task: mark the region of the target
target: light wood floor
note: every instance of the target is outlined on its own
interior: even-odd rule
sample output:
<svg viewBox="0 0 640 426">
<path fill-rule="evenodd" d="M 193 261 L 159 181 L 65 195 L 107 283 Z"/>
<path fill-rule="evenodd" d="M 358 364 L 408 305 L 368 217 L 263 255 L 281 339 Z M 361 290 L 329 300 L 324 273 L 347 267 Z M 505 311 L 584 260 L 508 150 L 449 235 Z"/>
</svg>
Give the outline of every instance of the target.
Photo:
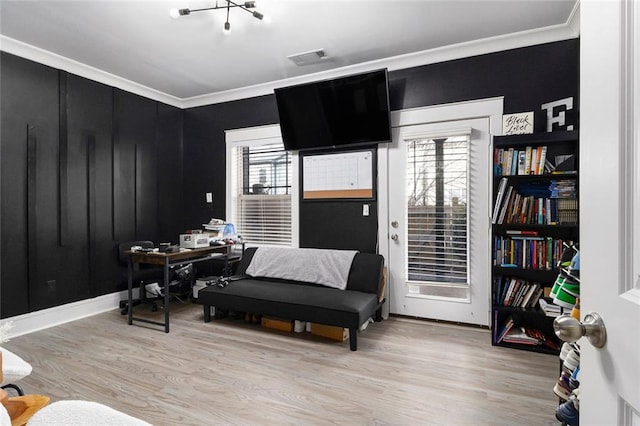
<svg viewBox="0 0 640 426">
<path fill-rule="evenodd" d="M 32 364 L 34 373 L 20 382 L 26 392 L 49 395 L 52 400 L 81 399 L 99 402 L 157 425 L 275 424 L 318 425 L 329 424 L 352 425 L 558 425 L 553 415 L 558 401 L 551 390 L 558 376 L 558 357 L 490 346 L 489 330 L 396 318 L 373 324 L 359 334 L 359 351 L 351 353 L 347 342 L 340 343 L 314 336 L 271 331 L 239 320 L 220 320 L 205 324 L 200 305 L 176 305 L 171 307 L 171 334 L 141 325 L 127 326 L 125 317 L 116 310 L 12 339 L 4 345 Z"/>
</svg>

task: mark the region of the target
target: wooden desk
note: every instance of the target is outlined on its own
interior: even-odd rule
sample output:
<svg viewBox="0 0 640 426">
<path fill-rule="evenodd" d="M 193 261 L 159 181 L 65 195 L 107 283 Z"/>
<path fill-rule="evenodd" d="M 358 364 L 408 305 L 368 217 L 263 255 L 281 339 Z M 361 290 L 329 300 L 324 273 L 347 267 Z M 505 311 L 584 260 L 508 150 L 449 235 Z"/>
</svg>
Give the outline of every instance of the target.
<svg viewBox="0 0 640 426">
<path fill-rule="evenodd" d="M 128 274 L 128 324 L 132 325 L 134 320 L 159 325 L 164 326 L 165 332 L 169 334 L 169 270 L 170 266 L 179 265 L 189 263 L 194 263 L 211 260 L 221 256 L 224 257 L 226 270 L 229 256 L 234 245 L 232 244 L 227 244 L 194 249 L 180 249 L 184 251 L 172 253 L 129 251 Z M 146 264 L 163 265 L 164 269 L 164 322 L 160 322 L 133 316 L 133 299 L 132 295 L 133 287 L 133 276 L 134 264 Z M 146 291 L 142 287 L 139 291 Z"/>
</svg>

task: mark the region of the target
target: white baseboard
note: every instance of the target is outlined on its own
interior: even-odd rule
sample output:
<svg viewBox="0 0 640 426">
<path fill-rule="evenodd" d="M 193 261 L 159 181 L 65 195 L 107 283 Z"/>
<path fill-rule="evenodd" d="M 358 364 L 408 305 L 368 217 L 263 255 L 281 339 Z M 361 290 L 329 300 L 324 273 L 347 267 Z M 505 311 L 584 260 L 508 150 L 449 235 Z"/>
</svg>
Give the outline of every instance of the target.
<svg viewBox="0 0 640 426">
<path fill-rule="evenodd" d="M 50 308 L 4 319 L 6 321 L 11 321 L 13 325 L 9 333 L 9 338 L 15 337 L 87 317 L 115 309 L 119 308 L 120 301 L 126 299 L 127 295 L 125 291 L 118 292 Z M 137 289 L 134 289 L 134 297 L 137 297 Z"/>
</svg>

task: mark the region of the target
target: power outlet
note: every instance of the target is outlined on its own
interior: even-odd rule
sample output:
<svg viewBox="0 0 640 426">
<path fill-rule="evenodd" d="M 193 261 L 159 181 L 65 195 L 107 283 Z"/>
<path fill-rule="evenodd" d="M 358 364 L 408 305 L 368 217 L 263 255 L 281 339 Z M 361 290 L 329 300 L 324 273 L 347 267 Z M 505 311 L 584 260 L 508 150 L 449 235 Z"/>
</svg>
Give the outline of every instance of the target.
<svg viewBox="0 0 640 426">
<path fill-rule="evenodd" d="M 362 215 L 366 217 L 369 216 L 369 204 L 363 204 L 363 208 Z"/>
<path fill-rule="evenodd" d="M 55 294 L 57 289 L 57 284 L 56 280 L 48 280 L 46 283 L 46 288 L 48 293 L 51 294 Z"/>
</svg>

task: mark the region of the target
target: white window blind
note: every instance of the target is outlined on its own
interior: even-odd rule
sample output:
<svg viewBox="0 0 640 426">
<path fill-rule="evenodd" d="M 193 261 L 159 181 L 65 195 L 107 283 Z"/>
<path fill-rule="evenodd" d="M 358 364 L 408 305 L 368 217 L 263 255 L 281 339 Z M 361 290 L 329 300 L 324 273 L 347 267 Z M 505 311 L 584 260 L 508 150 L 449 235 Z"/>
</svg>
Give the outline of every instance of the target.
<svg viewBox="0 0 640 426">
<path fill-rule="evenodd" d="M 468 248 L 467 231 L 468 199 L 467 195 L 468 181 L 468 136 L 456 136 L 452 137 L 416 139 L 407 142 L 407 225 L 407 277 L 410 282 L 459 286 L 468 284 L 467 269 Z"/>
<path fill-rule="evenodd" d="M 235 165 L 234 187 L 237 191 L 235 199 L 237 203 L 233 220 L 236 226 L 237 231 L 247 243 L 259 245 L 263 244 L 268 245 L 291 246 L 291 155 L 284 150 L 282 143 L 253 146 L 238 146 L 233 149 L 233 154 Z"/>
</svg>

